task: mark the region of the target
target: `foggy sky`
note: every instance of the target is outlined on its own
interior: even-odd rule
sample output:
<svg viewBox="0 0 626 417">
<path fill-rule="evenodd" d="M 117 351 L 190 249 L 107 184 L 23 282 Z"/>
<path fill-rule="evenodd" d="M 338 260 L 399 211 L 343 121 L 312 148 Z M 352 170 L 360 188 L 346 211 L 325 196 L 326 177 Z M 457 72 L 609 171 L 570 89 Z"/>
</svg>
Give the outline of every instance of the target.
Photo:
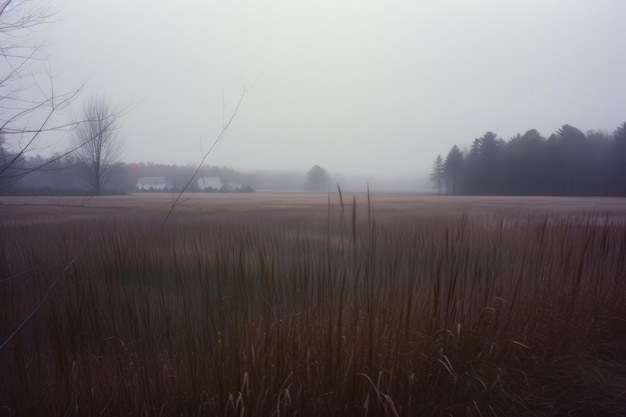
<svg viewBox="0 0 626 417">
<path fill-rule="evenodd" d="M 223 107 L 227 119 L 245 85 L 252 86 L 229 133 L 206 162 L 212 165 L 227 165 L 239 170 L 276 169 L 305 171 L 316 163 L 333 172 L 426 176 L 437 153 L 445 155 L 453 144 L 466 146 L 490 129 L 504 139 L 536 127 L 545 137 L 567 122 L 581 129 L 613 129 L 626 120 L 626 9 L 626 1 L 438 1 L 251 1 L 59 0 L 54 3 L 55 21 L 45 29 L 57 89 L 71 89 L 86 81 L 83 97 L 104 93 L 113 104 L 132 107 L 121 133 L 126 142 L 125 160 L 185 164 L 198 162 L 221 129 Z"/>
</svg>

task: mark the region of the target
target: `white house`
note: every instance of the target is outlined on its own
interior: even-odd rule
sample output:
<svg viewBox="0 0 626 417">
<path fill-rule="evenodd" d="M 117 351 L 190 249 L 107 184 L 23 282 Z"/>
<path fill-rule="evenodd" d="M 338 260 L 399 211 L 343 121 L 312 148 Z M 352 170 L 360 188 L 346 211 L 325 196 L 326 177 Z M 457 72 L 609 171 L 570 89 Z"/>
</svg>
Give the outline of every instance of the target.
<svg viewBox="0 0 626 417">
<path fill-rule="evenodd" d="M 140 190 L 169 190 L 173 189 L 172 184 L 167 181 L 164 177 L 140 177 L 137 182 L 137 188 Z"/>
<path fill-rule="evenodd" d="M 200 190 L 220 190 L 224 185 L 221 180 L 217 177 L 200 177 L 197 182 L 197 188 Z"/>
</svg>

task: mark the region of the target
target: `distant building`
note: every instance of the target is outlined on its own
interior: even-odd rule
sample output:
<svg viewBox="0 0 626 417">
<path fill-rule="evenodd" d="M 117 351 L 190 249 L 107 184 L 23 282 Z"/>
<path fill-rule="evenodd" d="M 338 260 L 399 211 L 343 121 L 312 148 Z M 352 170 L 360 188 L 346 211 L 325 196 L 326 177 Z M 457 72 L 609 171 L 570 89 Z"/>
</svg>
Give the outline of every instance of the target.
<svg viewBox="0 0 626 417">
<path fill-rule="evenodd" d="M 217 177 L 200 177 L 197 182 L 197 186 L 198 190 L 215 190 L 213 191 L 221 190 L 224 185 L 221 180 Z"/>
<path fill-rule="evenodd" d="M 164 177 L 140 177 L 137 182 L 137 188 L 140 190 L 160 190 L 158 191 L 166 190 L 170 190 L 174 188 L 171 183 L 167 181 Z"/>
</svg>

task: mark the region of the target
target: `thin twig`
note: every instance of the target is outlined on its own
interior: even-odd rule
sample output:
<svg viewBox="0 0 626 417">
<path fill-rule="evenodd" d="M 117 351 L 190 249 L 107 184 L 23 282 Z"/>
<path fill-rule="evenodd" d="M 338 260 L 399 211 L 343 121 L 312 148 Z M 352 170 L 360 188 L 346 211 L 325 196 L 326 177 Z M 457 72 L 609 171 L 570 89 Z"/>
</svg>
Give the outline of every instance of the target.
<svg viewBox="0 0 626 417">
<path fill-rule="evenodd" d="M 254 83 L 252 87 L 248 88 L 242 87 L 242 92 L 231 116 L 223 126 L 221 131 L 211 146 L 204 154 L 193 174 L 175 198 L 168 212 L 161 225 L 160 230 L 163 230 L 164 227 L 183 195 L 187 190 L 203 166 L 206 159 L 217 145 L 223 138 L 237 115 L 246 93 L 254 86 Z"/>
</svg>

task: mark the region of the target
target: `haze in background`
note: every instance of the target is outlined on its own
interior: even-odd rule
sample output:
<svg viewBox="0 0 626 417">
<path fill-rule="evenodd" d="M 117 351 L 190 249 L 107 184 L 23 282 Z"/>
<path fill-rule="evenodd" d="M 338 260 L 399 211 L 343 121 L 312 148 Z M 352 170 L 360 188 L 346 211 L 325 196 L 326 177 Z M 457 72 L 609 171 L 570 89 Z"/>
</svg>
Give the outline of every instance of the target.
<svg viewBox="0 0 626 417">
<path fill-rule="evenodd" d="M 224 108 L 227 119 L 241 92 L 242 84 L 252 86 L 231 129 L 207 161 L 210 165 L 228 165 L 239 170 L 280 170 L 306 172 L 315 163 L 338 175 L 426 178 L 437 153 L 445 155 L 453 144 L 469 144 L 490 129 L 505 139 L 534 127 L 546 136 L 567 122 L 581 129 L 613 129 L 626 120 L 626 45 L 626 2 L 618 1 L 357 1 L 252 1 L 59 0 L 53 3 L 57 19 L 45 28 L 57 89 L 70 89 L 87 80 L 84 95 L 105 94 L 113 104 L 135 107 L 127 118 L 122 132 L 127 141 L 125 160 L 183 164 L 196 164 L 220 131 Z"/>
</svg>

